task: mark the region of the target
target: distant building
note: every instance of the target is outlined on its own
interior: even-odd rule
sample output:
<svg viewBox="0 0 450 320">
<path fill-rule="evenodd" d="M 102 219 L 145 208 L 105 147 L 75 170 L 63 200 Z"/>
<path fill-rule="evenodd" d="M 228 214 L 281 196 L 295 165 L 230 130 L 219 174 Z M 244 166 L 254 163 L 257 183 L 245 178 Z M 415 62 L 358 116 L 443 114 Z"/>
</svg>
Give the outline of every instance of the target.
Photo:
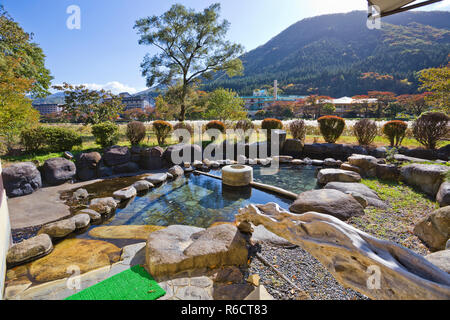
<svg viewBox="0 0 450 320">
<path fill-rule="evenodd" d="M 363 99 L 354 99 L 350 97 L 345 96 L 337 99 L 333 99 L 326 101 L 326 103 L 330 103 L 334 105 L 336 109 L 334 113 L 336 115 L 342 116 L 343 115 L 352 112 L 354 112 L 355 108 L 354 107 L 358 105 L 368 104 L 372 104 L 377 102 L 378 100 L 373 98 Z"/>
<path fill-rule="evenodd" d="M 38 110 L 41 115 L 54 113 L 58 113 L 63 111 L 63 109 L 62 105 L 56 104 L 33 104 L 32 106 L 37 110 Z"/>
<path fill-rule="evenodd" d="M 124 111 L 137 108 L 144 110 L 146 108 L 151 106 L 150 102 L 145 98 L 141 96 L 133 96 L 126 92 L 122 93 L 120 93 L 119 96 L 122 97 L 122 101 L 125 105 Z"/>
</svg>

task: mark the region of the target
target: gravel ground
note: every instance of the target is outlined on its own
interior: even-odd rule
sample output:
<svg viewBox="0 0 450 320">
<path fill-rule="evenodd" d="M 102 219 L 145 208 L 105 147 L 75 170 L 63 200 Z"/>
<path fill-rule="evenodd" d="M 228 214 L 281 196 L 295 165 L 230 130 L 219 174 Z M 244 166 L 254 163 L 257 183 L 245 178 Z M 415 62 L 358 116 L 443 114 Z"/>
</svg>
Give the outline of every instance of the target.
<svg viewBox="0 0 450 320">
<path fill-rule="evenodd" d="M 249 270 L 249 274 L 258 274 L 261 278 L 260 282 L 276 300 L 302 300 L 306 299 L 319 300 L 352 300 L 369 299 L 352 289 L 347 289 L 338 283 L 325 267 L 311 255 L 300 247 L 296 246 L 287 248 L 266 244 L 262 244 L 260 253 L 264 258 L 300 288 L 304 290 L 307 295 L 297 292 L 292 286 L 269 267 L 262 263 L 256 256 L 252 259 Z"/>
</svg>

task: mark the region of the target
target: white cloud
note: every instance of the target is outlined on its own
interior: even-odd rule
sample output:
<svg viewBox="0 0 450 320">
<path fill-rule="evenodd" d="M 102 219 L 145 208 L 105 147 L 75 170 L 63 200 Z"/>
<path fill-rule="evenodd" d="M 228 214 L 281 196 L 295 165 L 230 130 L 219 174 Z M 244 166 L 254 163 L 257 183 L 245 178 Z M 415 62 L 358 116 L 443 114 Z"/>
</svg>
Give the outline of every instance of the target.
<svg viewBox="0 0 450 320">
<path fill-rule="evenodd" d="M 115 94 L 118 94 L 123 92 L 127 92 L 131 94 L 133 94 L 146 89 L 137 89 L 133 87 L 121 83 L 117 81 L 112 81 L 105 84 L 88 83 L 84 83 L 83 85 L 92 90 L 99 90 L 103 89 L 109 91 L 110 91 Z"/>
</svg>

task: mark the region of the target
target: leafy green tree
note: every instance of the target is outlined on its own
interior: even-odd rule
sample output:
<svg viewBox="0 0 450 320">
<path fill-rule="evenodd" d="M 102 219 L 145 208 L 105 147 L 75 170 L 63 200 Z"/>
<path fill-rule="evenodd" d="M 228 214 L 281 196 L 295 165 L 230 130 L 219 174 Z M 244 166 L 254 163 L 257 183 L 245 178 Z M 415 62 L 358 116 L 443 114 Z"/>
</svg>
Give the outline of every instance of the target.
<svg viewBox="0 0 450 320">
<path fill-rule="evenodd" d="M 247 113 L 244 107 L 244 102 L 237 94 L 237 93 L 229 89 L 220 88 L 215 90 L 208 95 L 208 101 L 206 113 L 205 117 L 209 119 L 228 120 L 238 120 L 242 119 L 246 117 Z"/>
<path fill-rule="evenodd" d="M 440 68 L 433 68 L 427 69 L 420 71 L 420 77 L 419 79 L 422 84 L 420 88 L 422 90 L 430 91 L 432 94 L 426 96 L 426 101 L 428 102 L 438 110 L 441 110 L 447 113 L 450 113 L 450 62 L 447 66 Z"/>
<path fill-rule="evenodd" d="M 75 86 L 65 83 L 61 86 L 54 86 L 55 89 L 64 91 L 65 95 L 65 103 L 63 107 L 64 113 L 73 117 L 76 121 L 80 121 L 86 124 L 96 124 L 108 121 L 113 121 L 117 119 L 124 106 L 121 97 L 113 94 L 109 91 L 101 90 L 91 90 L 83 85 Z"/>
<path fill-rule="evenodd" d="M 139 44 L 155 46 L 159 49 L 160 53 L 152 56 L 146 55 L 141 65 L 143 75 L 147 80 L 147 86 L 151 87 L 156 83 L 171 85 L 177 80 L 181 81 L 180 111 L 179 120 L 184 122 L 186 113 L 186 104 L 185 99 L 188 94 L 189 88 L 201 78 L 210 79 L 215 72 L 224 71 L 228 76 L 241 75 L 243 68 L 241 60 L 237 58 L 243 51 L 242 46 L 228 41 L 224 39 L 230 25 L 227 20 L 219 21 L 220 4 L 216 3 L 203 10 L 203 12 L 196 12 L 180 4 L 175 4 L 161 16 L 153 16 L 137 20 L 134 27 L 140 36 Z"/>
<path fill-rule="evenodd" d="M 325 115 L 329 115 L 333 114 L 336 110 L 336 107 L 331 103 L 327 103 L 323 106 L 322 110 Z"/>
<path fill-rule="evenodd" d="M 25 33 L 18 23 L 14 21 L 0 4 L 0 70 L 6 72 L 5 68 L 10 64 L 6 61 L 8 57 L 16 58 L 15 73 L 17 77 L 32 80 L 32 84 L 29 90 L 34 96 L 39 97 L 45 96 L 49 94 L 48 90 L 52 78 L 49 70 L 45 68 L 45 56 L 42 50 L 36 43 L 32 42 L 32 34 Z"/>
</svg>

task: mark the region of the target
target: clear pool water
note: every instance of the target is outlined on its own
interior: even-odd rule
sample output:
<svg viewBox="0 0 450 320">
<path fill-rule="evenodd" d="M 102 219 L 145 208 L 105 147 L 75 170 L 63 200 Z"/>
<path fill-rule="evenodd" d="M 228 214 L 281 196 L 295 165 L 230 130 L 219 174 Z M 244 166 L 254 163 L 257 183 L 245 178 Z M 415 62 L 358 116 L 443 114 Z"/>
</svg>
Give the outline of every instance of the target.
<svg viewBox="0 0 450 320">
<path fill-rule="evenodd" d="M 158 225 L 165 226 L 173 224 L 182 224 L 203 227 L 207 227 L 216 222 L 230 222 L 235 220 L 234 216 L 238 213 L 238 209 L 252 203 L 259 203 L 276 202 L 282 207 L 288 209 L 292 201 L 267 192 L 252 188 L 231 189 L 223 186 L 221 180 L 216 179 L 202 175 L 190 175 L 166 183 L 137 198 L 126 207 L 117 211 L 113 219 L 107 225 Z"/>
</svg>

